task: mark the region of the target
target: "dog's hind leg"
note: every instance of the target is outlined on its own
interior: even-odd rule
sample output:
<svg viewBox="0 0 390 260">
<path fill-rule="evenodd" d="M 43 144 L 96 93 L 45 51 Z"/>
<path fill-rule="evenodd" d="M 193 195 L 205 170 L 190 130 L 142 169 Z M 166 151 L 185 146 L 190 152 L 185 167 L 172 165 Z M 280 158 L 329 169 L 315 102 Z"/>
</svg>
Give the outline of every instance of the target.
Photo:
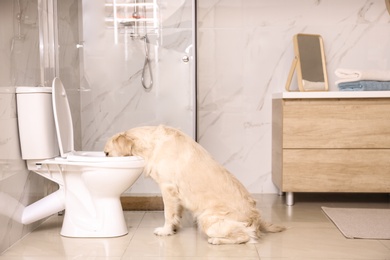
<svg viewBox="0 0 390 260">
<path fill-rule="evenodd" d="M 208 237 L 208 242 L 215 245 L 224 244 L 238 244 L 250 242 L 254 242 L 256 240 L 251 237 L 255 237 L 254 227 L 246 227 L 244 223 L 231 220 L 221 219 L 217 219 L 212 217 L 208 220 L 204 221 L 203 222 L 202 228 Z"/>
<path fill-rule="evenodd" d="M 164 206 L 164 213 L 165 221 L 164 226 L 156 228 L 153 233 L 157 235 L 164 236 L 173 235 L 176 231 L 179 228 L 183 210 L 178 197 L 178 192 L 176 188 L 172 185 L 168 184 L 160 184 L 160 189 L 161 189 Z"/>
</svg>

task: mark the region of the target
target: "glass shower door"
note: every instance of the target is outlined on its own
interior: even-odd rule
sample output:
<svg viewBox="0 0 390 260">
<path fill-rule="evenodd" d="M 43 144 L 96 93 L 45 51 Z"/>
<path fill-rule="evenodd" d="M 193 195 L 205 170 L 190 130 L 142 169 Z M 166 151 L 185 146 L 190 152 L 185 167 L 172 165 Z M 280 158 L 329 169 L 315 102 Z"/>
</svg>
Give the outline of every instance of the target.
<svg viewBox="0 0 390 260">
<path fill-rule="evenodd" d="M 136 126 L 164 124 L 179 128 L 195 139 L 196 131 L 195 42 L 195 0 L 172 1 L 164 0 L 98 0 L 96 1 L 82 1 L 82 40 L 78 46 L 81 54 L 81 116 L 82 146 L 83 150 L 101 150 L 109 136 Z"/>
</svg>

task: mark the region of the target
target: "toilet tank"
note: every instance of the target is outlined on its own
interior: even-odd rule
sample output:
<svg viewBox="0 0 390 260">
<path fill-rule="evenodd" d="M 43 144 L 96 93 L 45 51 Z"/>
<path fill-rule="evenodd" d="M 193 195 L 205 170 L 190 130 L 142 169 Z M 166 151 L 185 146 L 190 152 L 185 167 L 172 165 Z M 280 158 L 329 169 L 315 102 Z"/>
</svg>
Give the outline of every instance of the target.
<svg viewBox="0 0 390 260">
<path fill-rule="evenodd" d="M 19 134 L 22 157 L 25 160 L 34 159 L 46 159 L 59 156 L 59 150 L 53 114 L 52 97 L 52 87 L 16 87 L 16 94 Z"/>
</svg>

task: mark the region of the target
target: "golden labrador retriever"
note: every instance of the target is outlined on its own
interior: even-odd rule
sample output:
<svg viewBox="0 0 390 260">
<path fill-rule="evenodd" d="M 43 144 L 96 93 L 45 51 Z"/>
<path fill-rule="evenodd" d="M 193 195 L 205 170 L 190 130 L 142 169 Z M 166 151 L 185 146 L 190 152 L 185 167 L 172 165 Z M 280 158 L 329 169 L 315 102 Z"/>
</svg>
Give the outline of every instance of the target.
<svg viewBox="0 0 390 260">
<path fill-rule="evenodd" d="M 122 133 L 116 134 L 107 141 L 104 151 L 107 156 L 142 156 L 146 162 L 144 174 L 157 182 L 161 190 L 164 204 L 164 210 L 165 222 L 164 226 L 155 229 L 154 234 L 164 236 L 174 234 L 179 226 L 183 208 L 190 210 L 197 221 L 199 227 L 208 237 L 208 242 L 212 244 L 229 244 L 255 242 L 260 236 L 262 232 L 277 232 L 284 231 L 284 227 L 271 224 L 263 221 L 256 206 L 256 202 L 242 184 L 227 170 L 213 159 L 208 152 L 191 138 L 179 130 L 161 125 L 134 128 Z"/>
</svg>

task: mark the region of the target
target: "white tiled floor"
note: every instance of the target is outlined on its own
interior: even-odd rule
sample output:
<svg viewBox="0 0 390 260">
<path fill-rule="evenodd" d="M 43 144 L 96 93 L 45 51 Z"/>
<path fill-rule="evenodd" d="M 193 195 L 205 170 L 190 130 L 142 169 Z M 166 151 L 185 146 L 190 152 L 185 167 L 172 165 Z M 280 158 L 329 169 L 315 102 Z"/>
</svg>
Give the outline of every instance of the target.
<svg viewBox="0 0 390 260">
<path fill-rule="evenodd" d="M 360 240 L 346 239 L 328 219 L 321 210 L 321 206 L 390 208 L 389 197 L 384 194 L 380 195 L 298 194 L 295 205 L 291 208 L 284 205 L 284 198 L 277 195 L 255 195 L 264 218 L 274 223 L 281 223 L 287 226 L 288 230 L 282 233 L 274 234 L 267 234 L 256 244 L 214 246 L 209 244 L 203 235 L 199 233 L 194 225 L 190 214 L 186 214 L 183 219 L 183 226 L 176 235 L 168 237 L 158 237 L 153 234 L 154 228 L 163 224 L 163 212 L 125 212 L 126 219 L 129 227 L 129 234 L 123 237 L 104 239 L 89 239 L 67 238 L 59 236 L 63 216 L 52 216 L 41 226 L 1 255 L 0 259 L 8 260 L 15 259 L 98 259 L 114 260 L 125 259 L 148 260 L 164 259 L 168 260 L 177 259 L 241 259 L 302 259 L 390 259 L 390 240 Z"/>
</svg>

